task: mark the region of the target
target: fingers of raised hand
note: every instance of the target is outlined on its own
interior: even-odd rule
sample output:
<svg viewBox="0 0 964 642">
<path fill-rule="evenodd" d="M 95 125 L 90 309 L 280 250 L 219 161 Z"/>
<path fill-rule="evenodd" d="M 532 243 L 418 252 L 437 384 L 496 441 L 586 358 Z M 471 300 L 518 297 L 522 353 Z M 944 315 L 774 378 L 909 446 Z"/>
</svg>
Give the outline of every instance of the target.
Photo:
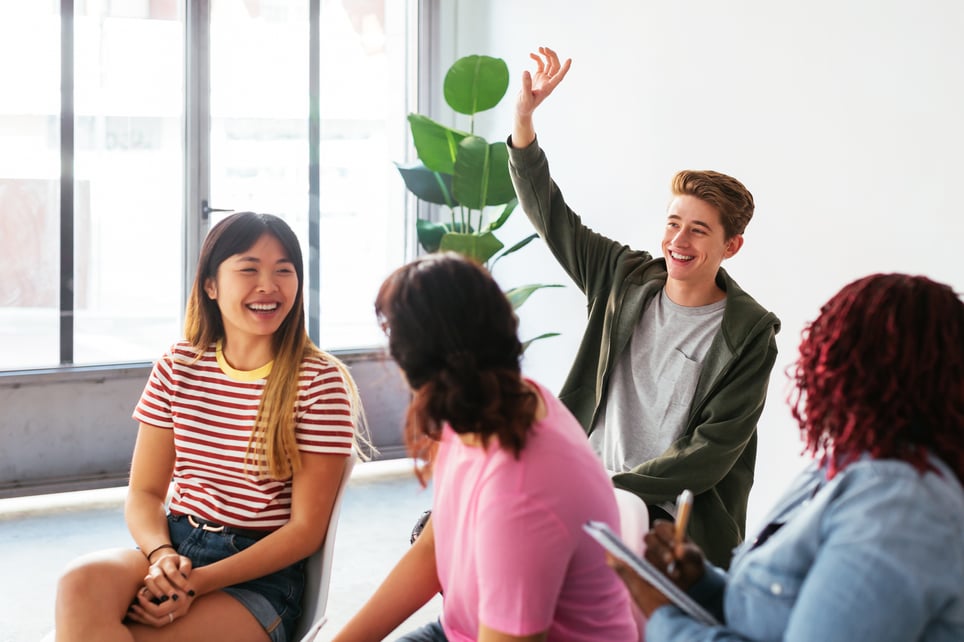
<svg viewBox="0 0 964 642">
<path fill-rule="evenodd" d="M 535 53 L 530 53 L 530 58 L 534 60 L 537 64 L 537 73 L 544 73 L 545 65 L 542 57 Z"/>
<path fill-rule="evenodd" d="M 539 54 L 530 54 L 530 57 L 537 62 L 537 77 L 540 87 L 550 90 L 560 83 L 568 72 L 571 65 L 571 59 L 567 59 L 564 63 L 560 63 L 560 59 L 555 51 L 547 47 L 539 47 Z"/>
<path fill-rule="evenodd" d="M 546 73 L 550 75 L 554 74 L 559 69 L 560 65 L 558 56 L 555 51 L 547 47 L 540 47 L 539 50 L 546 60 Z"/>
</svg>

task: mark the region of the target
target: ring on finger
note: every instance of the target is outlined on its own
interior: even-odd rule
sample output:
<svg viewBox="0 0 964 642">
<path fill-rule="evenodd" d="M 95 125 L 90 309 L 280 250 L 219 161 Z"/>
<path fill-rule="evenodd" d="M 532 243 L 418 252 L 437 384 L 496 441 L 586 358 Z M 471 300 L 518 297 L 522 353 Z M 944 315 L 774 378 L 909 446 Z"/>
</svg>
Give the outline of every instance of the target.
<svg viewBox="0 0 964 642">
<path fill-rule="evenodd" d="M 173 613 L 169 613 L 169 623 L 171 624 L 173 623 L 175 618 L 174 617 Z"/>
</svg>

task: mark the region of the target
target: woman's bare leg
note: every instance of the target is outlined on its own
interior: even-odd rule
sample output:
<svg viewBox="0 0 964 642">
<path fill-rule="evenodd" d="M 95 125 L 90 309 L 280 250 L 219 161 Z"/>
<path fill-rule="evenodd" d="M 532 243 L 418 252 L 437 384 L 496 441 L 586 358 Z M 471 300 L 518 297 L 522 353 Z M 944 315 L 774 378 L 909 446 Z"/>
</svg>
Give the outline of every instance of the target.
<svg viewBox="0 0 964 642">
<path fill-rule="evenodd" d="M 85 555 L 71 562 L 59 580 L 55 605 L 55 642 L 90 642 L 157 642 L 164 641 L 191 642 L 215 642 L 221 640 L 235 642 L 267 642 L 269 637 L 255 617 L 242 603 L 226 593 L 218 591 L 197 598 L 186 615 L 158 628 L 124 621 L 126 613 L 137 592 L 142 586 L 149 566 L 140 551 L 128 549 L 113 549 Z"/>
<path fill-rule="evenodd" d="M 58 582 L 55 606 L 55 638 L 57 642 L 67 642 L 96 640 L 107 642 L 130 642 L 134 639 L 123 622 L 126 613 L 147 572 L 148 566 L 144 556 L 138 551 L 130 549 L 113 549 L 85 555 L 71 562 Z"/>
<path fill-rule="evenodd" d="M 128 628 L 137 642 L 156 642 L 167 641 L 188 642 L 267 642 L 269 637 L 254 615 L 239 601 L 224 591 L 217 591 L 197 598 L 186 615 L 177 619 L 171 624 L 156 628 L 140 624 L 131 624 Z"/>
</svg>

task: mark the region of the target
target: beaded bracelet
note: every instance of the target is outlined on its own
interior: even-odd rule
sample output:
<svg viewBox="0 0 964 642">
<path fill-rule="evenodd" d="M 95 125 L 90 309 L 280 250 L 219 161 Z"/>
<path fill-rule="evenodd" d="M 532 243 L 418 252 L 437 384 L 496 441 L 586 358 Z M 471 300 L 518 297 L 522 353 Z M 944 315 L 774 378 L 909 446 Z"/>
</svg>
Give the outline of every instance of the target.
<svg viewBox="0 0 964 642">
<path fill-rule="evenodd" d="M 170 543 L 160 545 L 151 551 L 150 553 L 146 554 L 147 561 L 152 564 L 151 559 L 153 554 L 164 548 L 169 548 L 176 551 L 176 548 Z"/>
</svg>

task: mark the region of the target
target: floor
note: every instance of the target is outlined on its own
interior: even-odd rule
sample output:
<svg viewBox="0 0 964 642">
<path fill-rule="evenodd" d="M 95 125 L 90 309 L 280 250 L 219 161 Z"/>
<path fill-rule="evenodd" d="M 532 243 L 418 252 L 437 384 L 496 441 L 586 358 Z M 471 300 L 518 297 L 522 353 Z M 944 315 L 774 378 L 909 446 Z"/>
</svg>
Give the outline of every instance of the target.
<svg viewBox="0 0 964 642">
<path fill-rule="evenodd" d="M 58 575 L 67 562 L 78 555 L 100 548 L 133 545 L 123 520 L 122 509 L 124 488 L 0 500 L 0 564 L 4 577 L 0 603 L 0 642 L 37 642 L 53 627 L 53 596 Z M 328 640 L 359 608 L 408 547 L 409 535 L 416 518 L 431 505 L 431 491 L 422 489 L 414 478 L 409 459 L 357 464 L 346 490 L 337 532 L 327 622 L 318 640 Z M 436 597 L 399 627 L 396 633 L 400 634 L 437 618 L 441 608 L 441 597 Z"/>
</svg>

